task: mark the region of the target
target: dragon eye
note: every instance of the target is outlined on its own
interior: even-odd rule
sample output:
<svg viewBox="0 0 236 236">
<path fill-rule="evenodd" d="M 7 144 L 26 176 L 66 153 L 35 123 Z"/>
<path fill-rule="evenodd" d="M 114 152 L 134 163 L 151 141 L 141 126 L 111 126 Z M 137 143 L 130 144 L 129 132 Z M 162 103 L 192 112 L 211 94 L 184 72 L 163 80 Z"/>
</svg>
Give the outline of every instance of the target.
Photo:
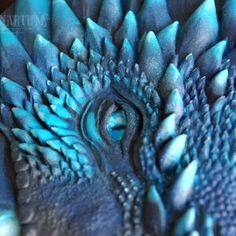
<svg viewBox="0 0 236 236">
<path fill-rule="evenodd" d="M 106 130 L 109 136 L 115 141 L 121 141 L 123 138 L 125 134 L 125 131 L 127 122 L 125 112 L 122 110 L 118 110 L 110 114 L 107 121 Z"/>
</svg>

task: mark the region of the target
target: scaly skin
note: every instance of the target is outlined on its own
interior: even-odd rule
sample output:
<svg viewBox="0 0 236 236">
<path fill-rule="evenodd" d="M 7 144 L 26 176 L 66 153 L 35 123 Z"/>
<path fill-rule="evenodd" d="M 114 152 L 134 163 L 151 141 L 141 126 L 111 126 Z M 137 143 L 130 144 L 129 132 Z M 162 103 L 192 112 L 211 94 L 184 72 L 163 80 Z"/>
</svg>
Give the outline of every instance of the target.
<svg viewBox="0 0 236 236">
<path fill-rule="evenodd" d="M 18 20 L 12 25 L 0 21 L 0 59 L 1 63 L 0 118 L 1 142 L 0 169 L 0 235 L 8 236 L 23 235 L 103 235 L 149 235 L 154 236 L 211 235 L 230 236 L 236 235 L 235 220 L 236 183 L 235 160 L 236 123 L 235 64 L 234 42 L 236 38 L 236 5 L 234 0 L 221 1 L 207 0 L 200 2 L 192 1 L 138 0 L 108 0 L 84 1 L 44 0 L 37 2 L 30 0 L 17 0 L 14 10 Z M 36 16 L 34 28 L 27 25 Z"/>
</svg>

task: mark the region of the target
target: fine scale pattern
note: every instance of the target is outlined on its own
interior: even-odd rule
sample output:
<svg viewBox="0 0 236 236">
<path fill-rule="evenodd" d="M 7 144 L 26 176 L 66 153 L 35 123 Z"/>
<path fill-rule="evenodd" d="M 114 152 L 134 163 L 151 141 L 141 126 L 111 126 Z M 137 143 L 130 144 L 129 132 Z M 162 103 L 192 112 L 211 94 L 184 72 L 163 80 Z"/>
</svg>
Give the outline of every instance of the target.
<svg viewBox="0 0 236 236">
<path fill-rule="evenodd" d="M 22 236 L 101 235 L 199 236 L 236 236 L 236 114 L 235 72 L 236 52 L 235 46 L 236 34 L 236 1 L 192 0 L 95 0 L 16 0 L 15 6 L 4 14 L 15 15 L 21 24 L 16 26 L 0 20 L 0 132 L 0 236 Z M 25 16 L 44 17 L 44 23 L 29 27 L 18 19 Z"/>
</svg>

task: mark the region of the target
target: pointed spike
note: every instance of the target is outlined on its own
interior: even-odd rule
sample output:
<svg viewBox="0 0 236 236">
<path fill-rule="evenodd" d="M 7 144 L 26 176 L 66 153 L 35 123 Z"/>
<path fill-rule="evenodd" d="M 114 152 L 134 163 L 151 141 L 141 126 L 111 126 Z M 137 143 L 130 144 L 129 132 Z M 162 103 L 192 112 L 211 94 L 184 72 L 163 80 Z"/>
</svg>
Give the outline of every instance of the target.
<svg viewBox="0 0 236 236">
<path fill-rule="evenodd" d="M 154 235 L 164 235 L 164 233 L 166 229 L 166 211 L 164 205 L 158 192 L 155 186 L 153 184 L 151 187 L 150 185 L 147 195 L 147 197 L 144 203 L 144 207 L 143 216 L 145 228 L 149 234 Z"/>
<path fill-rule="evenodd" d="M 70 69 L 75 69 L 76 67 L 76 62 L 66 54 L 61 52 L 59 57 L 60 59 L 60 65 L 61 71 L 66 72 Z"/>
<path fill-rule="evenodd" d="M 140 54 L 139 62 L 141 70 L 144 71 L 148 78 L 150 82 L 152 82 L 156 85 L 161 76 L 163 72 L 163 58 L 161 50 L 159 43 L 156 38 L 155 34 L 153 32 L 149 32 L 146 37 L 143 44 L 142 50 Z"/>
<path fill-rule="evenodd" d="M 71 68 L 68 72 L 68 77 L 67 75 L 68 81 L 78 81 L 76 82 L 80 81 L 79 75 L 78 75 L 77 71 L 76 71 L 72 69 Z"/>
<path fill-rule="evenodd" d="M 47 38 L 51 37 L 50 36 L 49 22 L 50 8 L 50 1 L 48 0 L 35 1 L 29 0 L 16 0 L 15 9 L 15 14 L 17 18 L 17 27 L 19 30 L 17 32 L 18 37 L 27 49 L 30 54 L 32 52 L 33 42 L 37 34 L 40 34 Z M 26 23 L 26 19 L 28 19 L 28 23 Z M 26 24 L 30 24 L 28 25 L 26 27 Z M 31 21 L 33 22 L 29 22 L 29 20 Z"/>
<path fill-rule="evenodd" d="M 27 90 L 30 96 L 30 101 L 32 101 L 32 103 L 38 102 L 36 103 L 42 103 L 43 101 L 42 102 L 42 97 L 38 90 L 37 90 L 31 86 L 27 86 Z"/>
<path fill-rule="evenodd" d="M 93 93 L 95 94 L 102 90 L 102 86 L 101 82 L 97 77 L 93 77 L 92 80 Z"/>
<path fill-rule="evenodd" d="M 55 167 L 59 167 L 59 161 L 64 159 L 62 157 L 58 152 L 57 152 L 52 149 L 51 148 L 38 146 L 37 149 L 41 154 L 42 156 L 43 154 L 44 161 L 50 166 Z"/>
<path fill-rule="evenodd" d="M 127 39 L 125 39 L 122 45 L 122 48 L 120 50 L 119 57 L 119 61 L 122 61 L 126 63 L 127 63 L 129 60 L 132 65 L 134 63 L 134 59 L 135 55 L 134 56 L 134 51 L 131 45 Z"/>
<path fill-rule="evenodd" d="M 62 150 L 67 148 L 67 146 L 62 142 L 58 139 L 52 139 L 54 140 L 50 140 L 46 141 L 46 144 L 50 147 L 56 151 L 61 152 Z"/>
<path fill-rule="evenodd" d="M 25 129 L 27 131 L 34 128 L 42 128 L 42 127 L 33 115 L 26 111 L 22 109 L 18 108 L 12 108 L 12 111 L 19 125 Z"/>
<path fill-rule="evenodd" d="M 228 81 L 229 74 L 228 69 L 227 69 L 218 73 L 210 82 L 208 89 L 208 91 L 212 99 L 215 99 L 220 97 L 224 95 L 225 95 L 226 90 Z"/>
<path fill-rule="evenodd" d="M 107 29 L 108 31 L 113 32 L 116 30 L 119 25 L 120 21 L 122 20 L 123 14 L 122 8 L 121 5 L 121 0 L 103 0 L 103 3 L 100 10 L 100 14 L 98 20 L 99 25 L 100 25 Z"/>
<path fill-rule="evenodd" d="M 226 103 L 227 100 L 225 96 L 221 96 L 223 97 L 219 97 L 211 106 L 211 112 L 212 114 L 222 111 L 222 109 Z"/>
<path fill-rule="evenodd" d="M 36 156 L 37 154 L 37 145 L 33 143 L 34 144 L 26 143 L 21 143 L 20 145 L 19 143 L 19 148 L 23 151 L 31 155 L 32 155 Z"/>
<path fill-rule="evenodd" d="M 24 130 L 17 128 L 16 128 L 12 129 L 12 131 L 13 133 L 17 139 L 24 143 L 34 143 L 34 141 L 32 137 L 31 137 L 29 133 Z"/>
<path fill-rule="evenodd" d="M 68 128 L 69 126 L 69 124 L 57 116 L 52 114 L 48 107 L 44 105 L 38 104 L 34 104 L 35 111 L 37 112 L 38 116 L 46 125 L 50 127 L 51 126 L 55 126 L 63 128 Z"/>
<path fill-rule="evenodd" d="M 76 83 L 74 81 L 70 81 L 70 88 L 71 94 L 79 104 L 83 104 L 86 103 L 87 99 L 85 96 L 83 89 Z"/>
<path fill-rule="evenodd" d="M 121 46 L 124 40 L 127 39 L 133 47 L 135 47 L 138 40 L 138 27 L 135 15 L 132 11 L 129 11 L 126 15 L 120 27 L 116 33 L 115 34 L 115 41 L 118 46 Z"/>
<path fill-rule="evenodd" d="M 176 53 L 176 47 L 177 35 L 179 27 L 179 23 L 180 22 L 176 21 L 175 22 L 166 27 L 161 31 L 157 34 L 157 38 L 160 44 L 161 49 L 162 49 L 164 60 L 167 63 L 171 62 L 170 61 Z"/>
<path fill-rule="evenodd" d="M 64 103 L 64 101 L 50 94 L 46 94 L 47 99 L 49 103 L 49 104 L 58 105 L 63 105 Z"/>
<path fill-rule="evenodd" d="M 184 105 L 183 100 L 180 93 L 178 89 L 174 89 L 170 94 L 166 102 L 165 113 L 166 114 L 170 114 L 175 113 L 176 115 L 177 120 L 179 120 L 182 116 L 184 112 Z"/>
<path fill-rule="evenodd" d="M 116 59 L 117 55 L 117 51 L 118 51 L 116 47 L 109 39 L 105 38 L 103 46 L 103 52 L 105 56 L 109 58 Z"/>
<path fill-rule="evenodd" d="M 58 67 L 57 66 L 53 66 L 52 68 L 51 66 L 51 80 L 54 82 L 59 83 L 61 81 L 66 81 L 66 75 L 60 71 Z"/>
<path fill-rule="evenodd" d="M 33 49 L 33 59 L 36 65 L 48 75 L 50 74 L 50 70 L 52 66 L 56 66 L 59 67 L 59 60 L 58 62 L 59 51 L 55 45 L 54 45 L 42 36 L 41 35 L 37 35 L 34 42 Z"/>
<path fill-rule="evenodd" d="M 44 143 L 48 141 L 49 140 L 57 138 L 52 134 L 52 133 L 47 130 L 43 129 L 31 129 L 30 132 L 33 136 L 34 137 L 38 139 L 41 143 Z"/>
<path fill-rule="evenodd" d="M 177 89 L 178 89 L 181 95 L 185 94 L 184 93 L 184 90 L 183 79 L 178 69 L 172 64 L 170 64 L 167 69 L 165 74 L 161 80 L 158 86 L 159 88 L 159 92 L 161 96 L 164 100 L 166 100 L 172 90 Z"/>
<path fill-rule="evenodd" d="M 100 26 L 90 19 L 88 18 L 86 23 L 86 27 L 87 41 L 90 48 L 91 49 L 97 52 L 101 52 L 102 50 L 102 43 L 105 38 L 112 40 L 110 35 L 109 31 L 108 31 Z"/>
<path fill-rule="evenodd" d="M 163 145 L 164 143 L 165 142 L 171 138 L 173 138 L 176 134 L 176 116 L 175 114 L 171 114 L 162 121 L 156 133 L 155 144 L 157 148 Z"/>
<path fill-rule="evenodd" d="M 6 27 L 4 23 L 0 20 L 0 49 L 1 47 L 0 54 L 0 76 L 6 76 L 14 80 L 23 85 L 27 85 L 27 79 L 25 71 L 25 64 L 32 60 L 31 59 L 15 35 Z"/>
<path fill-rule="evenodd" d="M 184 152 L 186 144 L 187 139 L 187 135 L 183 134 L 174 138 L 167 143 L 163 148 L 159 157 L 158 157 L 160 161 L 160 167 L 162 171 L 167 171 L 171 170 L 178 165 Z"/>
<path fill-rule="evenodd" d="M 65 136 L 67 137 L 62 137 L 62 140 L 67 144 L 70 146 L 72 146 L 77 143 L 78 143 L 78 138 L 73 136 Z"/>
<path fill-rule="evenodd" d="M 204 76 L 206 76 L 210 77 L 216 73 L 220 68 L 222 64 L 223 55 L 227 45 L 227 41 L 223 40 L 218 43 L 205 52 L 203 55 L 201 55 L 197 62 L 198 66 L 200 69 L 202 73 L 200 73 Z"/>
<path fill-rule="evenodd" d="M 190 53 L 194 55 L 195 59 L 204 51 L 215 43 L 218 37 L 219 26 L 218 25 L 216 10 L 214 0 L 205 0 L 193 14 L 185 24 L 182 31 L 181 36 L 181 41 L 179 53 L 182 59 Z M 204 37 L 201 36 L 204 35 Z"/>
<path fill-rule="evenodd" d="M 61 50 L 68 50 L 73 41 L 77 38 L 82 42 L 84 41 L 84 29 L 81 23 L 77 17 L 73 12 L 66 2 L 65 0 L 53 0 L 52 3 L 52 17 L 51 21 L 52 27 L 52 39 L 54 43 L 58 45 Z"/>
<path fill-rule="evenodd" d="M 28 99 L 28 97 L 26 89 L 17 83 L 7 78 L 3 77 L 0 82 L 1 87 L 0 94 L 1 99 L 5 102 L 4 103 L 8 104 L 11 106 L 21 107 L 23 108 L 25 103 Z M 17 93 L 17 97 L 16 95 Z"/>
<path fill-rule="evenodd" d="M 79 39 L 75 39 L 75 40 L 72 45 L 70 52 L 74 59 L 77 60 L 84 62 L 87 61 L 88 56 L 88 52 L 84 45 L 83 44 Z"/>
<path fill-rule="evenodd" d="M 143 4 L 140 10 L 139 17 L 139 22 L 141 33 L 141 34 L 145 32 L 152 31 L 157 32 L 166 26 L 171 23 L 171 19 L 169 15 L 166 0 L 144 0 Z"/>
<path fill-rule="evenodd" d="M 193 188 L 198 167 L 198 163 L 197 160 L 194 160 L 184 169 L 176 181 L 171 191 L 170 196 L 170 202 L 173 208 L 177 210 L 182 210 L 185 206 L 191 195 Z"/>
<path fill-rule="evenodd" d="M 222 14 L 222 20 L 221 33 L 224 38 L 229 38 L 229 39 L 232 43 L 235 42 L 236 38 L 236 33 L 235 29 L 236 25 L 235 26 L 236 18 L 236 2 L 233 0 L 226 0 L 223 7 Z"/>
<path fill-rule="evenodd" d="M 50 106 L 52 110 L 57 116 L 62 118 L 65 119 L 72 119 L 73 117 L 69 111 L 65 108 L 63 106 L 57 105 L 50 105 Z"/>
<path fill-rule="evenodd" d="M 174 231 L 174 236 L 180 236 L 185 235 L 189 233 L 194 230 L 196 221 L 196 209 L 192 207 L 193 208 L 188 209 L 184 214 L 178 221 Z"/>
<path fill-rule="evenodd" d="M 74 111 L 78 113 L 82 112 L 81 111 L 81 107 L 79 107 L 77 103 L 73 97 L 66 91 L 60 87 L 57 87 L 56 90 L 57 93 L 60 98 L 61 99 L 65 102 L 66 106 L 67 106 L 73 110 Z"/>
<path fill-rule="evenodd" d="M 43 91 L 47 89 L 47 81 L 48 79 L 46 75 L 37 67 L 33 64 L 29 62 L 27 65 L 28 77 L 28 79 L 30 83 L 35 89 L 39 91 Z"/>
<path fill-rule="evenodd" d="M 52 125 L 51 130 L 57 134 L 57 135 L 62 136 L 71 136 L 69 135 L 73 136 L 77 136 L 76 137 L 78 136 L 77 132 L 73 131 L 74 130 L 65 129 L 58 127 L 53 126 Z"/>
</svg>

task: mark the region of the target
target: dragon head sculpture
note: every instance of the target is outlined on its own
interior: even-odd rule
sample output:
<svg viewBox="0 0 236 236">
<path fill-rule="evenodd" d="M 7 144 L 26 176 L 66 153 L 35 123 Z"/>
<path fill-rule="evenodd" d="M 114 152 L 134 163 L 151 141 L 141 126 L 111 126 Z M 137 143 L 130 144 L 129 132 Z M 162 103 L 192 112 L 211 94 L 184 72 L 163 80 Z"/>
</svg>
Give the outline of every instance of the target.
<svg viewBox="0 0 236 236">
<path fill-rule="evenodd" d="M 236 4 L 234 0 L 218 1 L 211 0 L 199 1 L 134 0 L 82 0 L 78 1 L 52 0 L 16 0 L 15 7 L 4 14 L 0 26 L 0 66 L 1 70 L 0 111 L 1 148 L 0 163 L 0 235 L 8 236 L 25 235 L 29 236 L 44 235 L 116 235 L 191 236 L 204 235 L 208 236 L 217 235 L 230 236 L 236 234 L 235 209 L 236 196 L 235 191 L 236 178 L 235 165 L 236 115 L 235 72 L 234 65 L 236 56 L 234 47 L 236 36 Z M 12 13 L 15 17 L 12 22 L 4 22 Z M 37 20 L 31 25 L 33 17 Z"/>
</svg>

